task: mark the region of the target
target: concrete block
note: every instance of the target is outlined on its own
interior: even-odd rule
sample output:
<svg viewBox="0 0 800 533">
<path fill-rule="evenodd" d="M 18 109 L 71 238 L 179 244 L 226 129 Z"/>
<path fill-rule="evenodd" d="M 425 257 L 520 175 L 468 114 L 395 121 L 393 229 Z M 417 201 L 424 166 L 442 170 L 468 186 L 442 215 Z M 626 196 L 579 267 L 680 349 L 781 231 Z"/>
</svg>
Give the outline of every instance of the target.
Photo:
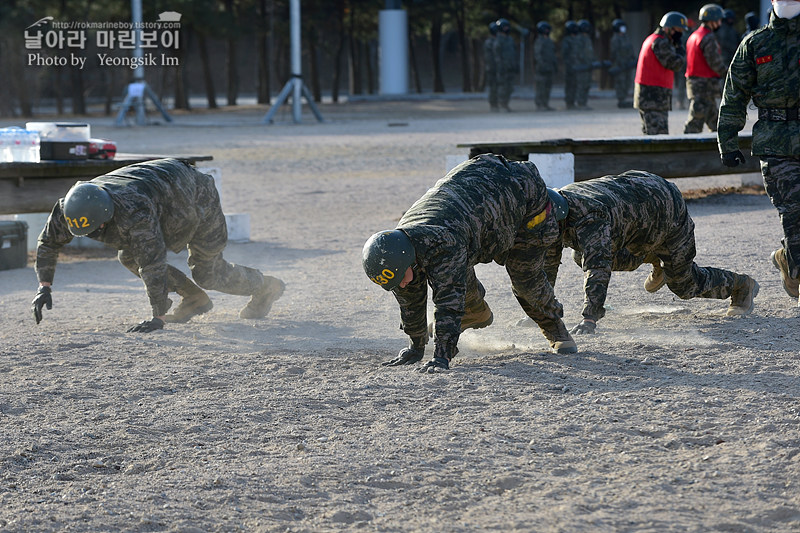
<svg viewBox="0 0 800 533">
<path fill-rule="evenodd" d="M 228 233 L 228 240 L 232 242 L 244 243 L 250 241 L 250 215 L 246 213 L 225 214 Z"/>
<path fill-rule="evenodd" d="M 559 188 L 574 182 L 575 173 L 574 170 L 574 154 L 570 153 L 532 153 L 528 155 L 528 160 L 534 163 L 537 167 L 542 178 L 549 187 L 555 188 Z"/>
</svg>

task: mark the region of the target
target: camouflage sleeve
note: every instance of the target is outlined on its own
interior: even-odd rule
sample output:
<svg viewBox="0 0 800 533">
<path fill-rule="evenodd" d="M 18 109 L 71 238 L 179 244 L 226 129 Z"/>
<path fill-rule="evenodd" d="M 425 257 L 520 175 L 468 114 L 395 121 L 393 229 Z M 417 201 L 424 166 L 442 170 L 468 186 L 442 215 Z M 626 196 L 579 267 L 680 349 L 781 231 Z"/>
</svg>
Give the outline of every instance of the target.
<svg viewBox="0 0 800 533">
<path fill-rule="evenodd" d="M 585 297 L 582 315 L 585 318 L 597 321 L 605 315 L 604 305 L 611 275 L 612 261 L 612 248 L 611 223 L 607 216 L 596 213 L 591 217 L 585 217 L 575 228 L 576 240 L 583 252 L 584 287 Z"/>
<path fill-rule="evenodd" d="M 544 270 L 548 281 L 552 287 L 555 287 L 558 272 L 561 262 L 563 247 L 562 241 L 559 238 L 559 241 L 547 248 L 544 260 Z"/>
<path fill-rule="evenodd" d="M 658 60 L 665 68 L 677 72 L 683 69 L 686 65 L 686 58 L 678 54 L 670 40 L 666 38 L 659 38 L 654 40 L 652 47 L 653 52 Z"/>
<path fill-rule="evenodd" d="M 738 150 L 738 132 L 744 128 L 747 118 L 747 107 L 752 95 L 752 89 L 755 85 L 757 73 L 753 55 L 748 46 L 749 40 L 746 39 L 738 48 L 729 68 L 726 79 L 719 111 L 718 128 L 717 133 L 719 150 L 721 154 Z"/>
<path fill-rule="evenodd" d="M 123 221 L 118 221 L 115 214 L 115 220 L 120 227 L 127 234 L 129 245 L 128 251 L 139 266 L 139 272 L 147 293 L 153 312 L 153 316 L 161 316 L 167 313 L 170 305 L 168 298 L 167 279 L 166 247 L 158 218 L 154 210 L 142 209 L 131 214 Z"/>
<path fill-rule="evenodd" d="M 700 48 L 706 61 L 711 69 L 719 75 L 724 77 L 728 69 L 721 53 L 721 49 L 718 41 L 712 32 L 703 38 L 700 43 Z"/>
<path fill-rule="evenodd" d="M 412 339 L 427 338 L 427 277 L 423 271 L 415 269 L 414 274 L 414 279 L 404 288 L 398 288 L 392 291 L 400 307 L 401 321 L 401 329 Z"/>
<path fill-rule="evenodd" d="M 38 282 L 53 283 L 58 256 L 62 247 L 72 241 L 73 237 L 64 218 L 60 199 L 54 206 L 44 228 L 38 238 L 35 267 Z"/>
<path fill-rule="evenodd" d="M 439 253 L 445 260 L 435 262 L 427 273 L 433 294 L 435 330 L 435 341 L 434 357 L 444 357 L 450 359 L 457 353 L 456 349 L 460 333 L 461 320 L 465 310 L 467 283 L 467 271 L 469 267 L 466 246 L 456 246 L 443 249 Z"/>
</svg>

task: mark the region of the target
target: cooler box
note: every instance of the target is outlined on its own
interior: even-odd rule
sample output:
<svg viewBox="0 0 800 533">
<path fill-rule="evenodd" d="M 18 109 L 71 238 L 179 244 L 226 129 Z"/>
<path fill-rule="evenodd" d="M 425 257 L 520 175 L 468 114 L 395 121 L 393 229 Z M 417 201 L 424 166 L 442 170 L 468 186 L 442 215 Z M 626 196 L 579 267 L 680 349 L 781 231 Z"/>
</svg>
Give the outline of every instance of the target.
<svg viewBox="0 0 800 533">
<path fill-rule="evenodd" d="M 85 123 L 43 122 L 27 122 L 25 128 L 29 130 L 38 131 L 40 136 L 40 152 L 42 160 L 59 160 L 88 159 L 89 153 L 90 125 Z"/>
<path fill-rule="evenodd" d="M 22 221 L 0 221 L 0 270 L 6 270 L 18 268 L 25 268 L 27 265 L 27 234 L 28 226 L 26 222 Z"/>
</svg>

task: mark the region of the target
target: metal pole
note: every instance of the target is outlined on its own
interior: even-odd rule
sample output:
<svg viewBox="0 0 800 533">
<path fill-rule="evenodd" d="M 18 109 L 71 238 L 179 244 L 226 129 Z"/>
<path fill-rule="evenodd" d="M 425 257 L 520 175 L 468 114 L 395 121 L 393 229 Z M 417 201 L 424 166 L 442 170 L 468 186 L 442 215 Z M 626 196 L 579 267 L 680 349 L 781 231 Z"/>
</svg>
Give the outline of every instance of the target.
<svg viewBox="0 0 800 533">
<path fill-rule="evenodd" d="M 302 69 L 301 58 L 301 27 L 300 0 L 291 0 L 290 4 L 291 56 L 292 71 L 293 93 L 293 118 L 296 123 L 301 122 Z"/>
<path fill-rule="evenodd" d="M 142 5 L 141 0 L 131 0 L 132 17 L 132 21 L 135 41 L 134 42 L 133 57 L 139 60 L 137 68 L 134 71 L 134 80 L 139 81 L 144 79 L 144 70 L 140 60 L 143 56 L 143 51 L 141 47 L 140 36 L 140 32 L 142 20 Z"/>
</svg>

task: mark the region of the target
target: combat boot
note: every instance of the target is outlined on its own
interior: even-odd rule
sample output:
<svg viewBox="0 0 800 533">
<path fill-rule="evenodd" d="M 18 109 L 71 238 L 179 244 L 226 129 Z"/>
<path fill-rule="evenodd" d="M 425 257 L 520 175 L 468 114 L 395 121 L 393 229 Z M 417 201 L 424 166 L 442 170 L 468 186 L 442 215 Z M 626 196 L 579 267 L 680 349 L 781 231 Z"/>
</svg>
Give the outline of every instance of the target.
<svg viewBox="0 0 800 533">
<path fill-rule="evenodd" d="M 270 310 L 273 303 L 280 298 L 285 289 L 285 283 L 279 279 L 271 276 L 264 275 L 262 287 L 255 292 L 245 307 L 239 312 L 239 318 L 248 319 L 262 318 L 266 316 Z"/>
<path fill-rule="evenodd" d="M 577 352 L 577 346 L 573 339 L 567 330 L 564 324 L 559 320 L 555 328 L 551 331 L 542 329 L 543 334 L 547 339 L 553 351 L 559 354 L 569 354 Z"/>
<path fill-rule="evenodd" d="M 666 278 L 660 259 L 654 258 L 651 262 L 653 266 L 653 270 L 648 276 L 644 283 L 644 287 L 647 292 L 654 293 L 661 289 L 666 283 Z"/>
<path fill-rule="evenodd" d="M 754 307 L 754 299 L 759 291 L 759 284 L 749 276 L 745 275 L 737 275 L 734 284 L 733 290 L 731 296 L 731 301 L 728 309 L 726 315 L 730 317 L 744 316 L 750 313 Z"/>
<path fill-rule="evenodd" d="M 493 314 L 489 306 L 485 301 L 481 301 L 477 306 L 465 308 L 465 313 L 462 317 L 460 331 L 463 332 L 468 329 L 479 329 L 487 327 L 493 323 Z M 434 322 L 428 323 L 428 335 L 431 339 L 434 335 Z"/>
<path fill-rule="evenodd" d="M 181 294 L 182 300 L 176 309 L 171 313 L 166 315 L 164 319 L 165 323 L 186 323 L 193 317 L 208 312 L 213 308 L 213 304 L 208 295 L 201 289 L 195 286 L 196 289 L 186 294 Z"/>
<path fill-rule="evenodd" d="M 775 268 L 779 270 L 782 281 L 783 287 L 787 294 L 795 298 L 800 297 L 800 280 L 791 277 L 785 249 L 781 248 L 772 252 L 770 258 Z"/>
</svg>

